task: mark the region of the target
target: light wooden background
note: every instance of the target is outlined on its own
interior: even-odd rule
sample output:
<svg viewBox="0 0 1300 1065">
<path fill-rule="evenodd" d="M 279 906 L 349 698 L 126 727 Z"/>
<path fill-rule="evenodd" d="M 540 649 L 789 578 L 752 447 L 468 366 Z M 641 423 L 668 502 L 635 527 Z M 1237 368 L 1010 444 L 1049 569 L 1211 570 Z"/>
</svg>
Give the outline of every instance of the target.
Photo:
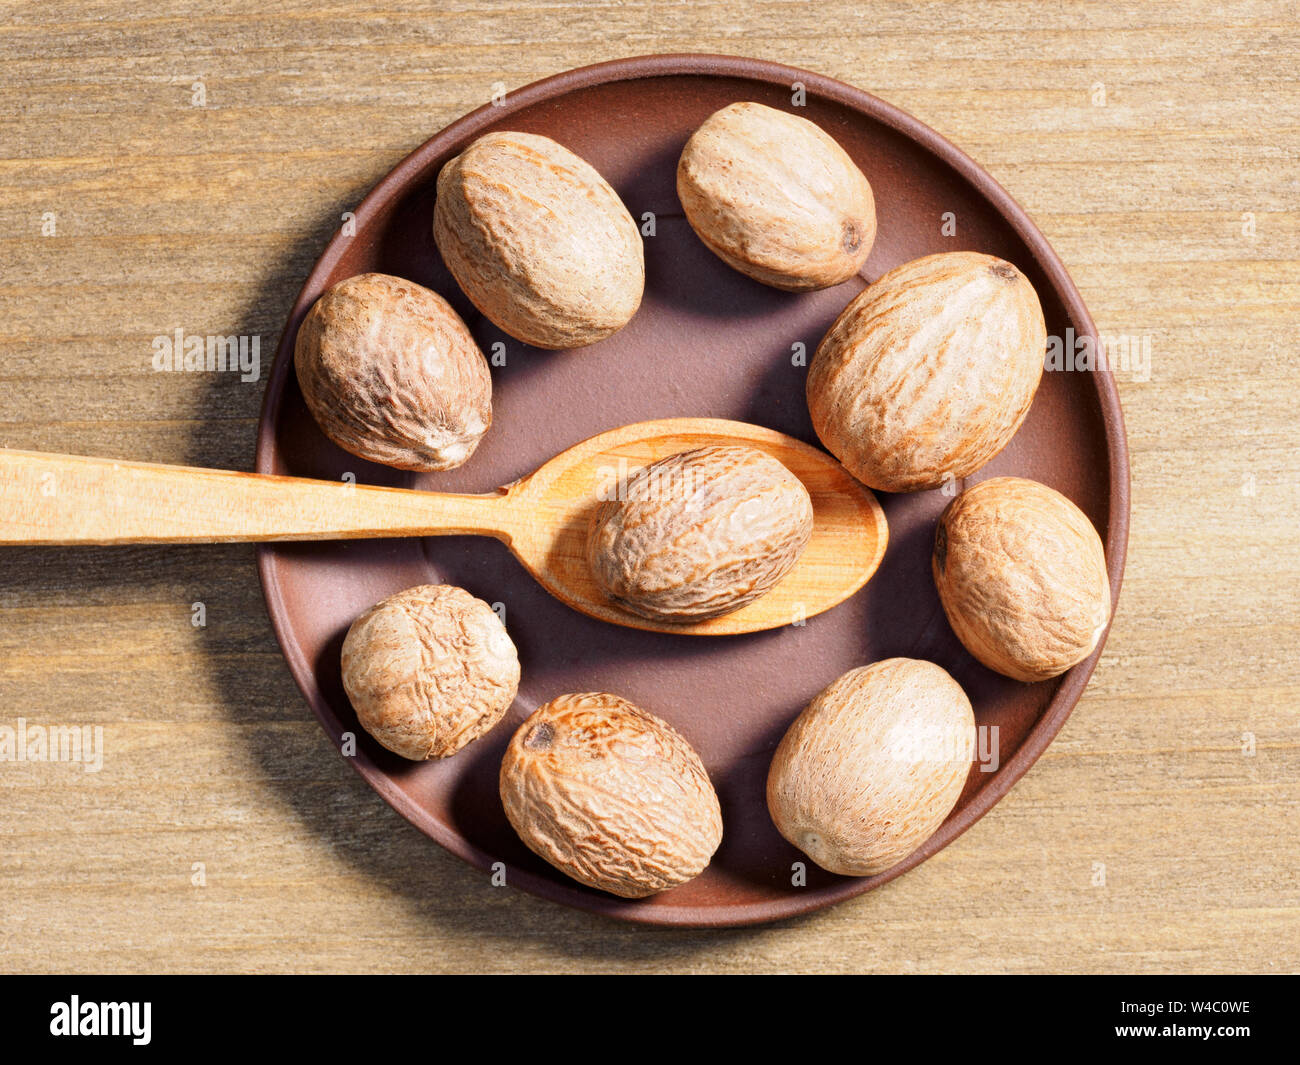
<svg viewBox="0 0 1300 1065">
<path fill-rule="evenodd" d="M 755 930 L 689 935 L 623 926 L 490 886 L 394 815 L 335 754 L 293 686 L 267 623 L 250 547 L 9 550 L 0 559 L 0 723 L 102 724 L 105 767 L 0 764 L 0 968 L 9 971 L 561 970 L 566 971 L 1293 971 L 1300 967 L 1300 754 L 1300 373 L 1296 359 L 1300 306 L 1300 25 L 1294 3 L 1121 3 L 605 2 L 275 3 L 259 0 L 72 3 L 5 3 L 0 24 L 0 445 L 249 469 L 261 384 L 152 372 L 150 338 L 169 331 L 263 336 L 263 378 L 292 297 L 340 216 L 407 151 L 494 91 L 599 59 L 661 51 L 721 51 L 786 61 L 855 83 L 919 116 L 973 155 L 1026 207 L 1067 262 L 1102 331 L 1152 337 L 1151 379 L 1119 378 L 1133 454 L 1132 543 L 1118 617 L 1092 687 L 1049 752 L 996 810 L 941 855 L 881 890 L 809 918 Z M 207 628 L 190 625 L 193 602 L 206 603 Z"/>
</svg>

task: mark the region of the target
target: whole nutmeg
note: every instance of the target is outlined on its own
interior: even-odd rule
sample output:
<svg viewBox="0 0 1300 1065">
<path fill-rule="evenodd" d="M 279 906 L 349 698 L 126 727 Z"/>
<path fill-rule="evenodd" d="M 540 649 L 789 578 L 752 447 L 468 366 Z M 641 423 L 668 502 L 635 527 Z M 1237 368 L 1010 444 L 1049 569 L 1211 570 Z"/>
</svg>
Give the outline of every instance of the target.
<svg viewBox="0 0 1300 1065">
<path fill-rule="evenodd" d="M 765 284 L 790 291 L 804 291 L 837 285 L 857 273 L 866 261 L 876 235 L 874 196 L 867 178 L 837 142 L 810 120 L 752 102 L 739 102 L 715 112 L 692 134 L 679 158 L 676 189 L 690 225 L 709 248 L 733 268 Z"/>
<path fill-rule="evenodd" d="M 942 823 L 961 794 L 975 751 L 976 731 L 971 703 L 958 683 L 941 667 L 919 659 L 893 658 L 847 672 L 820 693 L 796 719 L 776 749 L 766 785 L 769 813 L 781 835 L 825 870 L 848 876 L 876 875 L 894 866 L 929 838 Z"/>
<path fill-rule="evenodd" d="M 772 588 L 792 569 L 812 536 L 813 510 L 810 495 L 801 481 L 776 459 L 757 448 L 722 444 L 675 454 L 636 471 L 594 514 L 588 535 L 587 556 L 594 578 L 614 601 L 637 615 L 655 620 L 697 621 L 734 611 Z"/>
<path fill-rule="evenodd" d="M 1027 278 L 1009 262 L 971 251 L 931 255 L 899 266 L 865 289 L 846 307 L 821 342 L 811 364 L 806 385 L 809 410 L 819 439 L 855 477 L 874 489 L 896 492 L 933 488 L 975 472 L 1005 447 L 1025 418 L 1040 381 L 1045 355 L 1046 331 L 1038 296 Z"/>
<path fill-rule="evenodd" d="M 722 823 L 719 802 L 701 760 L 686 740 L 665 722 L 617 696 L 606 693 L 565 694 L 538 708 L 516 731 L 505 754 L 500 773 L 500 793 L 508 820 L 529 848 L 565 874 L 586 885 L 626 898 L 641 898 L 692 879 L 706 868 L 722 837 Z"/>
<path fill-rule="evenodd" d="M 644 286 L 644 252 L 639 229 L 615 191 L 591 165 L 550 138 L 526 133 L 500 132 L 485 134 L 443 167 L 438 177 L 433 232 L 443 260 L 466 295 L 487 318 L 516 339 L 547 349 L 573 348 L 597 342 L 625 326 L 639 308 Z"/>
<path fill-rule="evenodd" d="M 307 312 L 296 337 L 294 364 L 306 405 L 325 434 L 338 446 L 362 458 L 406 470 L 435 471 L 461 466 L 473 453 L 492 420 L 489 365 L 462 320 L 440 295 L 412 282 L 382 273 L 367 273 L 345 279 L 328 289 Z"/>
<path fill-rule="evenodd" d="M 968 651 L 988 668 L 1027 683 L 1055 677 L 1089 656 L 1095 649 L 1109 621 L 1111 610 L 1110 585 L 1103 546 L 1097 531 L 1083 512 L 1061 493 L 1031 480 L 1004 476 L 980 482 L 956 497 L 945 509 L 937 524 L 932 567 L 938 593 L 952 628 Z"/>
<path fill-rule="evenodd" d="M 490 606 L 459 587 L 442 585 L 414 587 L 384 599 L 357 617 L 349 628 L 342 647 L 342 683 L 363 728 L 387 749 L 412 760 L 448 757 L 491 729 L 507 711 L 516 694 L 521 671 L 516 650 L 505 628 Z"/>
</svg>

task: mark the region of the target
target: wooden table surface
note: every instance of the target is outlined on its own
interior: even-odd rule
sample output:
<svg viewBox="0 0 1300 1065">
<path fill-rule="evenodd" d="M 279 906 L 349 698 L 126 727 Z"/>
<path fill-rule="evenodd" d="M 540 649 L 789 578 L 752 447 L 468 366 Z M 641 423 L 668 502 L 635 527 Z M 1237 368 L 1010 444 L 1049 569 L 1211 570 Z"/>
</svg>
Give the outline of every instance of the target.
<svg viewBox="0 0 1300 1065">
<path fill-rule="evenodd" d="M 98 773 L 65 763 L 0 763 L 0 967 L 7 971 L 1293 971 L 1300 967 L 1300 652 L 1300 375 L 1295 354 L 1300 312 L 1300 20 L 1293 2 L 1088 3 L 604 2 L 456 0 L 282 5 L 264 0 L 75 3 L 6 3 L 0 34 L 0 445 L 248 470 L 263 384 L 227 375 L 154 373 L 151 338 L 174 331 L 262 337 L 262 382 L 291 300 L 341 215 L 406 152 L 497 90 L 600 59 L 677 50 L 749 54 L 815 70 L 868 89 L 924 120 L 980 161 L 1035 218 L 1071 270 L 1102 332 L 1150 338 L 1150 373 L 1117 373 L 1133 456 L 1132 538 L 1118 615 L 1090 689 L 1049 751 L 995 811 L 935 858 L 880 890 L 807 918 L 754 929 L 699 934 L 628 927 L 500 889 L 408 827 L 339 758 L 294 688 L 267 619 L 249 546 L 7 550 L 0 571 L 0 724 L 102 725 L 105 757 Z"/>
</svg>

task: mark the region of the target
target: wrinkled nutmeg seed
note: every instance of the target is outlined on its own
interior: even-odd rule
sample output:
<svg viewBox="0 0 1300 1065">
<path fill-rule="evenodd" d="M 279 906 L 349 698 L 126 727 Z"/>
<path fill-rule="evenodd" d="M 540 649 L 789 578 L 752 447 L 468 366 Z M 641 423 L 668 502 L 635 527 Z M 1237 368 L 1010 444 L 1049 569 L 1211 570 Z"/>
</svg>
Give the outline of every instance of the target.
<svg viewBox="0 0 1300 1065">
<path fill-rule="evenodd" d="M 884 275 L 850 302 L 823 339 L 811 363 L 806 385 L 809 412 L 820 440 L 854 476 L 873 489 L 896 492 L 935 488 L 974 473 L 1006 446 L 1026 416 L 1042 375 L 1046 344 L 1045 325 L 1038 297 L 1028 279 L 1009 263 L 977 252 L 936 254 L 904 264 Z"/>
<path fill-rule="evenodd" d="M 438 471 L 462 465 L 473 453 L 492 421 L 491 380 L 487 361 L 459 316 L 438 294 L 404 279 L 372 272 L 348 278 L 331 287 L 314 304 L 300 325 L 295 344 L 295 368 L 306 405 L 325 434 L 341 448 L 364 459 L 407 470 Z"/>
<path fill-rule="evenodd" d="M 590 164 L 551 139 L 527 133 L 497 132 L 484 135 L 444 166 L 438 177 L 433 231 L 437 247 L 458 284 L 480 312 L 511 336 L 539 347 L 552 349 L 580 347 L 607 337 L 627 324 L 638 309 L 644 288 L 644 253 L 639 229 L 615 191 Z"/>
<path fill-rule="evenodd" d="M 703 871 L 722 840 L 721 807 L 701 760 L 685 739 L 661 719 L 610 693 L 565 694 L 538 708 L 516 731 L 502 762 L 499 785 L 506 816 L 524 843 L 539 856 L 580 883 L 627 898 L 640 898 L 690 880 Z"/>
<path fill-rule="evenodd" d="M 1110 587 L 1104 549 L 1096 529 L 1083 512 L 1061 493 L 1031 480 L 1003 476 L 978 483 L 954 499 L 941 515 L 936 532 L 932 571 L 946 616 L 963 644 L 984 666 L 1027 683 L 1054 677 L 1091 655 L 1109 622 L 1111 610 Z"/>
<path fill-rule="evenodd" d="M 637 471 L 627 482 L 621 498 L 603 502 L 594 515 L 586 549 L 593 576 L 612 599 L 633 613 L 656 620 L 695 621 L 732 612 L 773 588 L 794 566 L 812 536 L 813 510 L 810 496 L 802 482 L 776 459 L 755 447 L 710 446 L 673 455 Z"/>
<path fill-rule="evenodd" d="M 408 589 L 387 598 L 361 614 L 350 627 L 342 647 L 342 681 L 362 727 L 389 750 L 413 760 L 448 757 L 492 728 L 511 705 L 516 693 L 521 672 L 515 647 L 491 606 L 457 587 L 427 585 Z"/>
<path fill-rule="evenodd" d="M 731 267 L 765 284 L 791 291 L 818 289 L 841 283 L 858 272 L 867 260 L 877 232 L 874 200 L 869 181 L 840 145 L 822 129 L 807 119 L 752 102 L 739 102 L 717 111 L 698 128 L 686 144 L 678 164 L 677 191 L 690 225 L 704 243 Z"/>
</svg>

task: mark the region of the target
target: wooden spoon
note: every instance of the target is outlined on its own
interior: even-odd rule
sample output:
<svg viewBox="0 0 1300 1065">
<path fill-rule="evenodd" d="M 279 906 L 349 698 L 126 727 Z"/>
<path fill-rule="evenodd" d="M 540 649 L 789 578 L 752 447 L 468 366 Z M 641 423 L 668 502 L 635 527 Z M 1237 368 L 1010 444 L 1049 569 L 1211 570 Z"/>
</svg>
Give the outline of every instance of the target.
<svg viewBox="0 0 1300 1065">
<path fill-rule="evenodd" d="M 0 449 L 0 545 L 293 541 L 474 534 L 501 539 L 550 594 L 585 614 L 634 628 L 690 634 L 734 634 L 781 627 L 825 611 L 855 593 L 877 569 L 887 542 L 886 518 L 874 495 L 826 453 L 776 431 L 729 420 L 684 418 L 637 423 L 599 434 L 562 452 L 530 475 L 489 495 L 449 494 L 277 476 Z M 585 556 L 587 524 L 604 488 L 646 464 L 685 450 L 716 444 L 745 444 L 768 452 L 798 476 L 809 490 L 815 511 L 812 539 L 794 569 L 770 592 L 731 614 L 679 625 L 640 618 L 612 603 L 590 576 Z"/>
</svg>

